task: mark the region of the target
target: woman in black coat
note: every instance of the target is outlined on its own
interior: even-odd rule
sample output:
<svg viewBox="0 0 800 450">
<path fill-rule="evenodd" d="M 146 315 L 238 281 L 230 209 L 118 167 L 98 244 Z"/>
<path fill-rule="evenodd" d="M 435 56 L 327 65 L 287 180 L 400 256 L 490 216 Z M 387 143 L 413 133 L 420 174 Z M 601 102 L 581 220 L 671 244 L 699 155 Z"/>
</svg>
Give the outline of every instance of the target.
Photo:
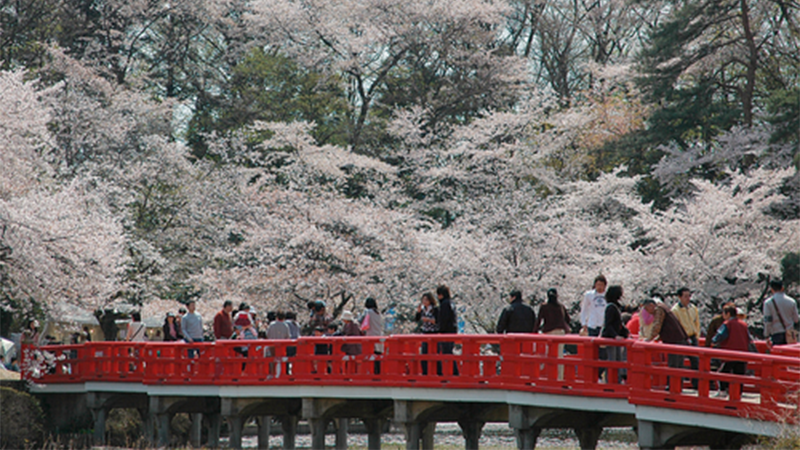
<svg viewBox="0 0 800 450">
<path fill-rule="evenodd" d="M 608 288 L 606 292 L 606 300 L 607 304 L 604 316 L 604 322 L 600 336 L 604 338 L 615 339 L 624 339 L 628 337 L 629 333 L 622 321 L 620 300 L 623 294 L 623 288 L 615 285 Z M 618 346 L 610 346 L 605 349 L 605 355 L 601 355 L 601 359 L 605 359 L 611 361 L 625 361 L 625 348 Z M 626 377 L 625 369 L 619 369 L 618 376 L 616 382 L 621 383 Z"/>
<path fill-rule="evenodd" d="M 182 341 L 183 339 L 180 326 L 176 320 L 174 313 L 168 312 L 165 318 L 165 321 L 162 329 L 163 333 L 163 339 L 166 343 L 166 341 Z"/>
</svg>

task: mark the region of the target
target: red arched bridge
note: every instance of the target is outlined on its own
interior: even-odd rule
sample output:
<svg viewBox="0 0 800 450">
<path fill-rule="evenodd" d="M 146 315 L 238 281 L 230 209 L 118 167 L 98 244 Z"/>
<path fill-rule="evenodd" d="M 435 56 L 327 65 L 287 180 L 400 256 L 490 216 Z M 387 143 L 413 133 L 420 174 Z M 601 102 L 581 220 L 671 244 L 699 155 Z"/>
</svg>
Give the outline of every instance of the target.
<svg viewBox="0 0 800 450">
<path fill-rule="evenodd" d="M 432 447 L 432 433 L 436 422 L 458 422 L 463 432 L 466 448 L 477 448 L 483 425 L 488 422 L 506 422 L 516 431 L 518 448 L 534 448 L 542 428 L 570 428 L 575 430 L 582 448 L 594 448 L 603 427 L 630 426 L 636 429 L 641 448 L 662 448 L 683 445 L 709 445 L 713 448 L 736 448 L 755 436 L 774 436 L 798 430 L 800 384 L 800 347 L 776 347 L 771 354 L 733 352 L 716 349 L 584 337 L 513 334 L 509 335 L 401 335 L 377 338 L 301 338 L 297 340 L 218 341 L 210 344 L 99 342 L 24 349 L 23 378 L 32 382 L 30 390 L 47 402 L 53 423 L 67 420 L 82 409 L 92 412 L 96 444 L 104 443 L 105 418 L 112 408 L 138 408 L 144 419 L 144 437 L 155 444 L 168 444 L 170 418 L 177 413 L 188 413 L 192 420 L 190 439 L 194 445 L 218 446 L 222 420 L 228 421 L 229 446 L 240 449 L 243 423 L 255 417 L 259 425 L 259 448 L 267 448 L 272 420 L 282 424 L 284 448 L 294 448 L 298 420 L 308 421 L 313 448 L 324 447 L 326 429 L 332 421 L 337 429 L 336 447 L 347 448 L 347 419 L 360 418 L 369 434 L 369 448 L 380 448 L 381 431 L 388 420 L 405 427 L 408 449 Z M 727 361 L 746 361 L 746 374 L 719 373 L 717 366 Z M 623 347 L 627 356 L 624 361 L 601 361 L 598 356 L 609 347 Z M 451 347 L 455 344 L 454 353 L 436 352 Z M 695 357 L 698 370 L 689 369 Z M 727 383 L 726 393 L 718 388 Z"/>
</svg>

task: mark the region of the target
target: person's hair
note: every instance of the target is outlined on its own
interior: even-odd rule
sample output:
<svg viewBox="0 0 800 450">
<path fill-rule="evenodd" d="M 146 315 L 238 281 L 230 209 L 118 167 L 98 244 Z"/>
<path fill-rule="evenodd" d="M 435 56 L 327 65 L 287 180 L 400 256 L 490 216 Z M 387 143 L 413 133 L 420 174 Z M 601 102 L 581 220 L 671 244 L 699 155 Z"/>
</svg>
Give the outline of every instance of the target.
<svg viewBox="0 0 800 450">
<path fill-rule="evenodd" d="M 223 304 L 223 308 L 233 305 L 231 300 L 225 300 Z"/>
<path fill-rule="evenodd" d="M 314 301 L 308 301 L 306 304 L 307 309 L 310 310 L 314 310 L 316 306 L 316 302 Z"/>
<path fill-rule="evenodd" d="M 521 301 L 522 299 L 522 295 L 521 291 L 517 290 L 514 290 L 510 292 L 509 296 L 514 300 L 511 301 Z"/>
<path fill-rule="evenodd" d="M 599 275 L 595 278 L 593 283 L 592 286 L 593 287 L 595 286 L 597 282 L 602 282 L 607 285 L 607 280 L 605 276 L 601 274 L 602 275 Z"/>
<path fill-rule="evenodd" d="M 332 322 L 328 324 L 327 327 L 328 330 L 338 331 L 338 324 Z"/>
<path fill-rule="evenodd" d="M 282 311 L 277 311 L 275 314 L 275 315 L 278 320 L 285 320 L 286 318 L 286 313 Z"/>
<path fill-rule="evenodd" d="M 547 292 L 547 303 L 552 305 L 556 305 L 559 303 L 558 300 L 558 296 L 557 289 L 555 288 L 549 288 Z"/>
<path fill-rule="evenodd" d="M 325 303 L 322 301 L 318 301 L 315 301 L 314 308 L 315 311 L 321 311 L 325 309 L 326 307 Z"/>
<path fill-rule="evenodd" d="M 243 311 L 249 309 L 249 305 L 245 302 L 241 302 L 239 306 L 239 311 Z"/>
<path fill-rule="evenodd" d="M 277 316 L 276 312 L 272 311 L 268 311 L 270 312 L 267 312 L 267 320 L 270 322 L 275 321 Z"/>
<path fill-rule="evenodd" d="M 296 313 L 292 311 L 287 311 L 285 314 L 285 318 L 288 320 L 295 320 L 296 318 Z"/>
<path fill-rule="evenodd" d="M 771 288 L 777 291 L 782 291 L 784 288 L 782 280 L 778 279 L 771 279 L 769 283 L 770 288 Z"/>
<path fill-rule="evenodd" d="M 428 300 L 432 307 L 438 306 L 437 305 L 437 301 L 434 295 L 428 292 L 426 292 L 422 294 L 422 298 L 424 298 Z"/>
<path fill-rule="evenodd" d="M 736 306 L 732 305 L 726 305 L 723 309 L 723 314 L 727 314 L 732 317 L 737 317 L 737 310 Z"/>
<path fill-rule="evenodd" d="M 313 331 L 316 332 L 324 333 L 326 331 L 323 327 L 317 326 L 319 327 L 315 327 Z"/>
<path fill-rule="evenodd" d="M 196 301 L 194 300 L 190 300 L 186 302 L 186 304 L 187 306 L 192 304 L 196 304 Z"/>
<path fill-rule="evenodd" d="M 441 285 L 437 287 L 436 291 L 437 295 L 441 295 L 444 299 L 450 299 L 450 292 L 449 288 L 445 285 Z"/>
<path fill-rule="evenodd" d="M 141 322 L 141 316 L 140 312 L 136 311 L 138 312 L 134 312 L 131 314 L 133 321 L 139 322 L 140 320 Z"/>
<path fill-rule="evenodd" d="M 623 294 L 623 290 L 621 286 L 617 285 L 611 285 L 607 290 L 605 296 L 606 301 L 614 304 L 619 305 L 619 300 Z"/>
<path fill-rule="evenodd" d="M 377 312 L 377 303 L 375 299 L 371 297 L 368 297 L 365 301 L 365 308 L 370 309 L 376 310 Z"/>
<path fill-rule="evenodd" d="M 682 288 L 678 289 L 677 294 L 678 297 L 682 297 L 683 293 L 686 292 L 691 292 L 691 290 L 687 287 L 680 287 Z"/>
<path fill-rule="evenodd" d="M 181 307 L 182 308 L 179 308 L 178 312 L 179 314 L 183 314 L 187 313 L 187 310 L 185 308 Z"/>
</svg>

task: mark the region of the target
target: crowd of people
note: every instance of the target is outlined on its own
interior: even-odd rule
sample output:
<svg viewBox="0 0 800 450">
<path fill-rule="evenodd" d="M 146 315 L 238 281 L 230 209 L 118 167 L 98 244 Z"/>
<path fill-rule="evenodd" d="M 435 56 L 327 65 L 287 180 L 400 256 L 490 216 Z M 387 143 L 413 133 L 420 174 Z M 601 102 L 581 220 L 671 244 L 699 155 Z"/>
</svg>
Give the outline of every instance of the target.
<svg viewBox="0 0 800 450">
<path fill-rule="evenodd" d="M 619 284 L 609 286 L 605 277 L 601 275 L 594 279 L 593 288 L 585 293 L 580 308 L 580 335 L 616 339 L 626 339 L 633 336 L 645 341 L 657 341 L 671 345 L 698 346 L 703 336 L 697 307 L 691 303 L 692 291 L 687 287 L 680 288 L 676 294 L 678 300 L 671 308 L 661 297 L 645 298 L 632 307 L 623 307 L 621 301 L 625 292 Z M 569 321 L 565 307 L 559 304 L 556 289 L 549 289 L 547 303 L 540 306 L 538 319 L 531 307 L 523 303 L 521 294 L 518 290 L 510 293 L 511 304 L 502 311 L 496 327 L 496 333 L 536 333 L 561 334 L 570 332 Z M 774 346 L 797 342 L 797 330 L 800 325 L 796 301 L 785 294 L 782 280 L 770 280 L 771 297 L 764 303 L 763 309 L 765 338 Z M 753 339 L 745 322 L 746 314 L 733 303 L 724 304 L 720 315 L 713 317 L 706 329 L 704 346 L 745 352 L 754 350 Z M 682 368 L 688 359 L 690 369 L 698 370 L 698 357 L 675 354 L 668 354 L 668 367 Z M 746 373 L 746 364 L 742 361 L 715 361 L 718 370 L 725 373 L 742 374 Z M 599 350 L 600 360 L 620 361 L 625 358 L 623 346 L 607 346 Z M 727 392 L 727 383 L 720 383 L 720 393 Z M 618 382 L 624 382 L 625 372 L 620 370 Z M 698 384 L 695 378 L 691 385 L 696 389 Z M 559 348 L 559 356 L 564 351 Z"/>
<path fill-rule="evenodd" d="M 753 351 L 753 339 L 748 330 L 745 313 L 732 303 L 723 305 L 721 314 L 714 316 L 703 331 L 697 306 L 691 303 L 692 291 L 686 286 L 676 292 L 677 300 L 671 307 L 659 296 L 645 298 L 634 305 L 624 306 L 624 289 L 618 285 L 609 285 L 605 277 L 600 275 L 595 278 L 592 288 L 584 294 L 580 306 L 578 334 L 585 336 L 618 339 L 636 338 L 646 341 L 659 341 L 667 344 L 693 346 L 703 345 L 741 351 Z M 357 317 L 352 311 L 344 310 L 336 322 L 322 301 L 312 301 L 307 304 L 308 316 L 301 326 L 294 311 L 274 311 L 261 318 L 248 303 L 242 303 L 235 309 L 232 301 L 226 300 L 213 318 L 213 335 L 215 340 L 244 339 L 296 339 L 301 336 L 381 336 L 384 332 L 384 320 L 376 300 L 370 296 L 363 304 L 363 313 Z M 547 301 L 539 306 L 537 315 L 532 306 L 524 303 L 522 291 L 513 290 L 508 295 L 509 304 L 501 312 L 495 329 L 495 333 L 539 333 L 562 336 L 572 332 L 568 310 L 559 300 L 557 288 L 547 290 Z M 797 342 L 797 330 L 800 325 L 796 300 L 785 294 L 783 283 L 776 279 L 770 282 L 771 297 L 763 304 L 765 338 L 774 346 Z M 422 293 L 414 318 L 422 334 L 454 334 L 458 332 L 456 313 L 448 286 L 440 285 L 434 293 Z M 167 312 L 159 336 L 165 341 L 201 342 L 205 340 L 203 318 L 196 310 L 196 302 L 190 301 L 176 313 Z M 138 312 L 133 312 L 124 339 L 133 342 L 147 340 L 147 331 Z M 600 349 L 600 359 L 612 361 L 624 361 L 624 346 L 607 346 Z M 686 360 L 695 371 L 698 366 L 697 358 L 671 354 L 668 363 L 672 367 L 682 367 Z M 740 374 L 746 371 L 744 363 L 733 362 L 722 366 L 719 370 Z M 453 354 L 454 342 L 437 342 L 437 353 Z M 32 320 L 23 334 L 35 342 L 38 331 L 37 323 Z M 361 354 L 361 344 L 343 344 L 345 355 Z M 427 343 L 422 343 L 421 353 L 428 353 Z M 92 339 L 85 327 L 86 340 Z M 619 382 L 625 379 L 625 373 L 621 372 Z M 325 346 L 318 346 L 318 352 L 323 352 Z M 382 349 L 375 347 L 375 353 L 381 353 Z M 559 346 L 559 354 L 563 354 L 563 346 Z"/>
</svg>

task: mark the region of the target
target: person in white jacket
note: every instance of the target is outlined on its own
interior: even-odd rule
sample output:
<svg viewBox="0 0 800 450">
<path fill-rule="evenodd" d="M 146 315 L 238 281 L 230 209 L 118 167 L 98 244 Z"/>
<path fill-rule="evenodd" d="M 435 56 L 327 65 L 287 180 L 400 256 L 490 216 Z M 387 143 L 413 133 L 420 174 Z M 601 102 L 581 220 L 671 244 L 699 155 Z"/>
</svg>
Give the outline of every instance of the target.
<svg viewBox="0 0 800 450">
<path fill-rule="evenodd" d="M 595 337 L 599 335 L 604 322 L 604 315 L 606 306 L 605 293 L 607 281 L 603 275 L 598 275 L 594 281 L 593 289 L 585 293 L 581 304 L 580 319 L 582 327 L 581 334 Z"/>
</svg>

